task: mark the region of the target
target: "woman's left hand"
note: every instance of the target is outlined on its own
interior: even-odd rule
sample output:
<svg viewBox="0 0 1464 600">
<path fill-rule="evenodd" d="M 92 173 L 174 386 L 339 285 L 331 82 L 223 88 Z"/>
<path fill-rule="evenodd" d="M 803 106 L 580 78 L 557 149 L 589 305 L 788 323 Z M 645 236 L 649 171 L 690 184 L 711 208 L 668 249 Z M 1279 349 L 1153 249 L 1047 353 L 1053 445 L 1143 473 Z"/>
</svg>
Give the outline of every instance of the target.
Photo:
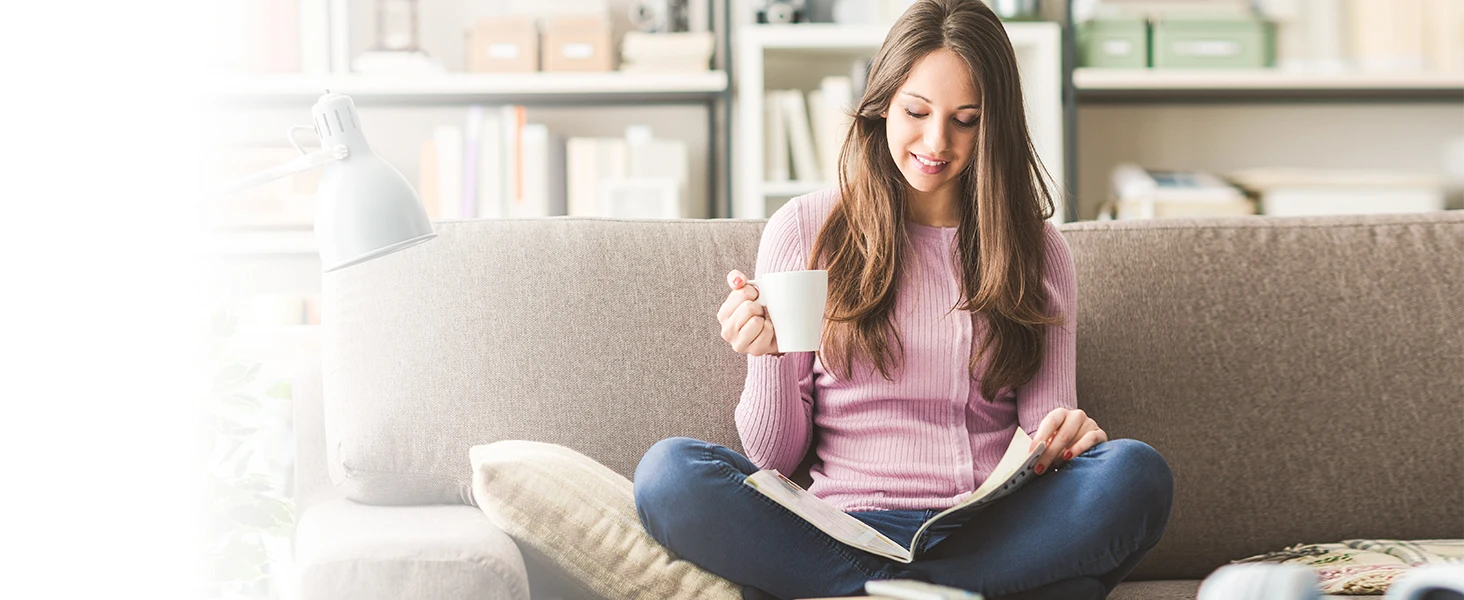
<svg viewBox="0 0 1464 600">
<path fill-rule="evenodd" d="M 1033 441 L 1047 441 L 1047 448 L 1036 464 L 1035 469 L 1038 475 L 1048 472 L 1108 439 L 1106 434 L 1084 411 L 1077 409 L 1056 408 L 1045 417 L 1032 437 Z"/>
</svg>

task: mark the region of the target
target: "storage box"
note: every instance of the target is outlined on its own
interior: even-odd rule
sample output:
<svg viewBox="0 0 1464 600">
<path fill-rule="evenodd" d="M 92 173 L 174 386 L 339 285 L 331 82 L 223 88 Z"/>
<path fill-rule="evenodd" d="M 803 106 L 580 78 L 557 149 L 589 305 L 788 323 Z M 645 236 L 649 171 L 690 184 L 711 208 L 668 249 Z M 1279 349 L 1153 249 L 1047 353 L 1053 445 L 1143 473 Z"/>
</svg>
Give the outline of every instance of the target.
<svg viewBox="0 0 1464 600">
<path fill-rule="evenodd" d="M 546 18 L 542 42 L 542 70 L 547 71 L 611 71 L 614 67 L 611 39 L 611 26 L 608 18 L 600 15 L 583 16 L 558 16 Z"/>
<path fill-rule="evenodd" d="M 534 72 L 539 70 L 540 42 L 536 19 L 528 16 L 481 17 L 468 35 L 467 70 L 471 72 Z"/>
<path fill-rule="evenodd" d="M 1116 68 L 1147 68 L 1150 64 L 1150 46 L 1148 22 L 1144 19 L 1136 17 L 1124 19 L 1098 19 L 1087 21 L 1079 25 L 1077 37 L 1079 57 L 1079 65 L 1087 67 Z"/>
<path fill-rule="evenodd" d="M 1156 68 L 1266 68 L 1274 65 L 1274 28 L 1271 23 L 1257 19 L 1183 19 L 1176 18 L 1157 21 L 1152 24 L 1152 66 Z"/>
</svg>

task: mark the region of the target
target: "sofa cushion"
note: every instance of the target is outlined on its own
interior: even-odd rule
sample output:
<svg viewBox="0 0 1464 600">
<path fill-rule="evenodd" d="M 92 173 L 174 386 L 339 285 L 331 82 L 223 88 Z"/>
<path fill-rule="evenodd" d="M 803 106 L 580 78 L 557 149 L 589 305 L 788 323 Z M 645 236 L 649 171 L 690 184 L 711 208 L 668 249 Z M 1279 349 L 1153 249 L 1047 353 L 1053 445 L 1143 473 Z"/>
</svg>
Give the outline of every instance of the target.
<svg viewBox="0 0 1464 600">
<path fill-rule="evenodd" d="M 531 561 L 544 561 L 578 590 L 576 597 L 617 599 L 658 598 L 740 599 L 741 587 L 675 556 L 645 532 L 635 509 L 631 481 L 595 461 L 563 446 L 527 441 L 502 441 L 470 449 L 474 476 L 473 490 L 479 506 L 491 521 L 513 538 Z"/>
<path fill-rule="evenodd" d="M 395 600 L 405 598 L 496 600 L 529 600 L 529 590 L 523 558 L 513 541 L 475 508 L 464 506 L 432 506 L 390 507 L 363 505 L 344 499 L 320 501 L 301 517 L 295 536 L 295 590 L 301 600 Z"/>
</svg>

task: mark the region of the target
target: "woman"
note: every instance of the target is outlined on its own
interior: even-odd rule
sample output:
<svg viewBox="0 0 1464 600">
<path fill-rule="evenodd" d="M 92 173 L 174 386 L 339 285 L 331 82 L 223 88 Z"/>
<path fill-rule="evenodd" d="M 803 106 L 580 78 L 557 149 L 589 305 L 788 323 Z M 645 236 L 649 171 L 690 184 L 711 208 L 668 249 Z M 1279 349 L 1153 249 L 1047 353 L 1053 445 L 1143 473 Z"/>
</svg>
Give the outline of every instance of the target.
<svg viewBox="0 0 1464 600">
<path fill-rule="evenodd" d="M 1065 240 L 1047 220 L 1054 210 L 1026 126 L 1015 56 L 1002 24 L 980 0 L 919 0 L 892 27 L 871 67 L 869 81 L 841 154 L 839 188 L 793 199 L 769 219 L 760 242 L 757 273 L 827 268 L 831 290 L 820 352 L 779 354 L 776 333 L 741 272 L 727 274 L 732 291 L 718 313 L 724 340 L 749 357 L 747 379 L 734 419 L 747 454 L 685 437 L 663 440 L 649 450 L 635 473 L 636 506 L 646 531 L 676 554 L 745 587 L 744 597 L 797 598 L 859 594 L 868 579 L 917 579 L 982 592 L 990 598 L 1104 598 L 1159 540 L 1169 515 L 1173 480 L 1163 457 L 1142 441 L 1109 440 L 1098 424 L 1075 406 L 1075 270 Z M 922 522 L 970 495 L 995 466 L 1019 426 L 1047 444 L 1034 482 L 965 519 L 943 522 L 918 541 L 916 561 L 905 565 L 839 543 L 741 483 L 746 476 L 766 467 L 793 474 L 812 446 L 811 492 L 899 542 L 909 542 Z"/>
</svg>

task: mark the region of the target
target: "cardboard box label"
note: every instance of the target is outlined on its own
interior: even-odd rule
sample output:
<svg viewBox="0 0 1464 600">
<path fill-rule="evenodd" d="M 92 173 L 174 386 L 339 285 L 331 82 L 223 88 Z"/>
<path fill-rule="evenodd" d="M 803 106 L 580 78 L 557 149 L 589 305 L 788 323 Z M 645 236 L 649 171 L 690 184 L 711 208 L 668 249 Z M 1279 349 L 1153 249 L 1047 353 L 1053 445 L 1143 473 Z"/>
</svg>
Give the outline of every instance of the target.
<svg viewBox="0 0 1464 600">
<path fill-rule="evenodd" d="M 1106 40 L 1101 43 L 1101 50 L 1104 55 L 1121 57 L 1130 55 L 1134 49 L 1134 44 L 1128 40 L 1117 39 L 1113 40 Z"/>
<path fill-rule="evenodd" d="M 517 45 L 510 43 L 493 43 L 488 46 L 487 53 L 488 57 L 495 59 L 513 59 L 520 57 L 520 50 Z"/>
<path fill-rule="evenodd" d="M 594 49 L 593 44 L 585 43 L 571 43 L 563 45 L 562 52 L 564 57 L 574 59 L 588 59 L 594 56 Z"/>
<path fill-rule="evenodd" d="M 1187 56 L 1206 57 L 1231 57 L 1238 56 L 1241 52 L 1242 48 L 1240 43 L 1229 40 L 1195 40 L 1193 41 L 1180 41 L 1173 44 L 1173 49 L 1176 54 Z"/>
</svg>

